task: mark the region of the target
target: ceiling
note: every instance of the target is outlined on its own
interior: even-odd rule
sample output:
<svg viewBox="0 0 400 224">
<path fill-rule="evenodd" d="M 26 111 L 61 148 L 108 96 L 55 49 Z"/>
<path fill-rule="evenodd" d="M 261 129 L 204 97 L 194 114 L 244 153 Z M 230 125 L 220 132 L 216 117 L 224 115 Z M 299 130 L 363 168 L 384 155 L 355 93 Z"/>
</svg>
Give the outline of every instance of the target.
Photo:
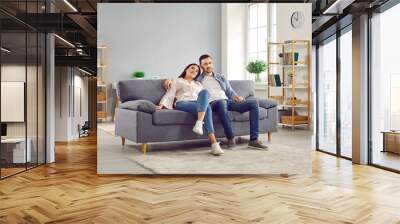
<svg viewBox="0 0 400 224">
<path fill-rule="evenodd" d="M 0 5 L 0 19 L 2 32 L 16 33 L 25 30 L 25 28 L 41 32 L 54 32 L 64 39 L 73 44 L 74 47 L 59 38 L 56 38 L 56 64 L 61 65 L 81 66 L 84 64 L 89 69 L 94 72 L 96 71 L 96 56 L 97 48 L 96 43 L 97 29 L 97 3 L 114 2 L 187 2 L 180 0 L 171 1 L 161 0 L 156 0 L 152 1 L 146 0 L 127 1 L 109 0 L 47 0 L 47 8 L 45 0 L 1 0 Z M 329 30 L 335 30 L 339 21 L 345 21 L 346 19 L 351 22 L 351 18 L 367 10 L 371 10 L 380 6 L 390 0 L 278 0 L 274 1 L 261 1 L 264 2 L 293 2 L 302 3 L 307 2 L 312 4 L 313 15 L 312 19 L 313 27 L 313 39 L 317 40 L 329 35 Z M 13 38 L 11 33 L 6 37 L 20 42 L 20 37 Z M 247 1 L 237 1 L 233 0 L 228 2 L 249 2 Z M 345 27 L 346 22 L 339 23 Z M 195 2 L 211 2 L 199 0 Z"/>
</svg>

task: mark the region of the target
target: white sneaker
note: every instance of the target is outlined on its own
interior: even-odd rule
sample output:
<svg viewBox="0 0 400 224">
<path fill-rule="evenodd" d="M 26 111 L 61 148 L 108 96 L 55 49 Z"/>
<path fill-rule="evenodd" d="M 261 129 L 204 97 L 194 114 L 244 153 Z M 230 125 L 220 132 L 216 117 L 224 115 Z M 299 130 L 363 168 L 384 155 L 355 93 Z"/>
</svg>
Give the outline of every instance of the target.
<svg viewBox="0 0 400 224">
<path fill-rule="evenodd" d="M 199 135 L 203 135 L 203 122 L 201 121 L 197 121 L 194 126 L 192 130 L 194 132 L 198 134 Z"/>
<path fill-rule="evenodd" d="M 211 145 L 211 153 L 216 156 L 218 156 L 224 154 L 224 152 L 221 148 L 219 144 L 219 142 L 217 142 Z"/>
</svg>

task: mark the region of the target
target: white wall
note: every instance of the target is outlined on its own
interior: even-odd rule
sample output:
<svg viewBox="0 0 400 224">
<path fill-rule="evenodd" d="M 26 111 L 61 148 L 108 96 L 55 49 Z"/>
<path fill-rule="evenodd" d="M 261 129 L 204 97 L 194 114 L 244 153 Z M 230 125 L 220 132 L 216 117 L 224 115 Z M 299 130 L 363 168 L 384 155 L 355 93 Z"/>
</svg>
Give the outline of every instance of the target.
<svg viewBox="0 0 400 224">
<path fill-rule="evenodd" d="M 277 36 L 277 41 L 280 42 L 287 40 L 310 40 L 311 42 L 312 36 L 312 13 L 311 9 L 312 3 L 280 3 L 276 4 L 277 16 L 276 20 Z M 291 25 L 291 16 L 294 11 L 299 11 L 303 13 L 304 17 L 304 25 L 300 28 L 295 29 Z"/>
<path fill-rule="evenodd" d="M 80 71 L 76 69 L 72 72 L 72 67 L 56 67 L 55 94 L 55 141 L 67 141 L 78 138 L 78 124 L 83 125 L 84 122 L 88 120 L 88 78 L 81 75 L 83 75 Z M 81 104 L 82 114 L 80 113 L 79 106 Z M 80 93 L 81 103 L 78 102 Z"/>
<path fill-rule="evenodd" d="M 68 125 L 68 103 L 69 97 L 68 92 L 69 92 L 68 88 L 69 84 L 68 67 L 56 67 L 55 70 L 55 128 L 55 141 L 67 141 L 68 139 L 69 126 Z"/>
<path fill-rule="evenodd" d="M 241 80 L 246 79 L 246 72 L 245 68 L 246 64 L 246 48 L 247 24 L 247 16 L 248 4 L 242 3 L 223 3 L 221 8 L 222 12 L 221 25 L 222 31 L 221 38 L 222 36 L 221 47 L 222 73 L 226 75 L 230 80 Z"/>
<path fill-rule="evenodd" d="M 130 78 L 131 74 L 137 70 L 142 70 L 146 73 L 146 77 L 175 77 L 179 75 L 187 64 L 198 61 L 200 54 L 207 53 L 213 55 L 216 70 L 220 72 L 221 42 L 221 4 L 184 4 L 122 3 L 115 4 L 111 3 L 99 3 L 98 8 L 98 34 L 97 41 L 98 45 L 104 44 L 108 46 L 107 52 L 108 74 L 105 78 L 109 83 Z"/>
<path fill-rule="evenodd" d="M 79 73 L 74 75 L 73 90 L 74 91 L 72 94 L 71 99 L 73 99 L 73 101 L 70 106 L 72 106 L 72 112 L 71 121 L 70 119 L 72 129 L 71 130 L 70 134 L 72 138 L 79 138 L 78 125 L 82 126 L 86 120 L 87 122 L 88 120 L 88 80 L 87 76 L 82 76 L 82 73 L 78 72 Z"/>
</svg>

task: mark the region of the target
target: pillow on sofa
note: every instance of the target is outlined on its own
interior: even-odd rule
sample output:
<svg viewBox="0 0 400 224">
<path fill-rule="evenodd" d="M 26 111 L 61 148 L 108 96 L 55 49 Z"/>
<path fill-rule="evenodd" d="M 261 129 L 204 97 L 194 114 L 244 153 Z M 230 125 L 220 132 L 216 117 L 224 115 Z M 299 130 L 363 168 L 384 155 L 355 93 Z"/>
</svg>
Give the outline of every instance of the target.
<svg viewBox="0 0 400 224">
<path fill-rule="evenodd" d="M 154 113 L 156 109 L 156 105 L 152 102 L 148 100 L 134 100 L 130 101 L 127 101 L 123 103 L 122 103 L 118 106 L 123 109 L 134 110 L 143 112 L 148 113 Z"/>
</svg>

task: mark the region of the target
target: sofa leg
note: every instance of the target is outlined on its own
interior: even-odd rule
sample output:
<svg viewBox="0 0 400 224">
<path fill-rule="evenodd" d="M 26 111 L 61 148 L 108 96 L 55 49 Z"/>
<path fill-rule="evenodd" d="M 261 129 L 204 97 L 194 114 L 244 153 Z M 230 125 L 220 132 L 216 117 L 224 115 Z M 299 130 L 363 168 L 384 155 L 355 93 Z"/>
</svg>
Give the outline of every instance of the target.
<svg viewBox="0 0 400 224">
<path fill-rule="evenodd" d="M 272 138 L 272 133 L 270 132 L 268 132 L 268 142 L 271 142 Z"/>
<path fill-rule="evenodd" d="M 142 143 L 140 146 L 140 148 L 143 154 L 146 154 L 147 150 L 147 143 Z"/>
<path fill-rule="evenodd" d="M 122 145 L 123 147 L 125 144 L 125 138 L 123 137 L 121 137 Z"/>
</svg>

